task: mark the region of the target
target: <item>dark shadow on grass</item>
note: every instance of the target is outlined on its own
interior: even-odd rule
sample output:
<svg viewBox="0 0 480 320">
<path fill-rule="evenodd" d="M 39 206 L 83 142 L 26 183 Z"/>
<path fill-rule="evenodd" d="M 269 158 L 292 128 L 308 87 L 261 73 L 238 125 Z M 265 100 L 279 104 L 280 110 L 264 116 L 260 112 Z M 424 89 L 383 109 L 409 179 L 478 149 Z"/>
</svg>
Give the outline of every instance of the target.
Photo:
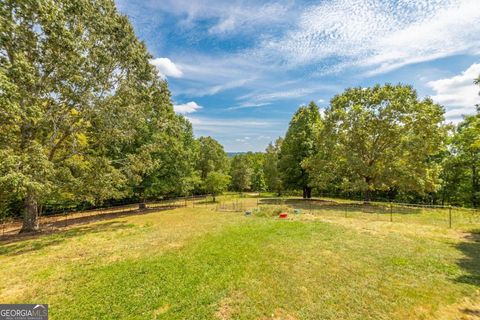
<svg viewBox="0 0 480 320">
<path fill-rule="evenodd" d="M 329 200 L 313 199 L 304 199 L 300 198 L 296 199 L 288 198 L 290 199 L 264 199 L 260 200 L 259 204 L 280 205 L 284 205 L 296 209 L 301 209 L 306 211 L 315 210 L 342 212 L 357 212 L 377 214 L 383 214 L 387 215 L 391 213 L 390 209 L 393 214 L 422 214 L 422 208 L 417 208 L 398 206 L 394 205 L 391 209 L 389 205 L 389 204 L 361 203 L 341 203 Z"/>
<path fill-rule="evenodd" d="M 60 232 L 71 226 L 88 224 L 94 222 L 110 220 L 127 216 L 140 215 L 161 211 L 171 210 L 185 206 L 181 205 L 162 205 L 143 209 L 144 210 L 135 209 L 124 211 L 105 213 L 101 213 L 101 211 L 97 214 L 82 215 L 75 212 L 73 216 L 66 215 L 57 217 L 58 219 L 45 222 L 41 220 L 40 231 L 31 233 L 18 233 L 22 224 L 18 225 L 18 229 L 0 237 L 0 245 L 3 243 L 8 243 L 28 239 L 35 238 L 49 234 Z"/>
<path fill-rule="evenodd" d="M 456 281 L 480 287 L 480 229 L 476 230 L 472 231 L 470 235 L 466 237 L 465 241 L 458 244 L 456 247 L 458 249 L 463 253 L 465 257 L 459 260 L 457 263 L 467 274 L 461 276 L 456 279 Z M 472 309 L 473 308 L 464 308 L 460 310 L 462 313 L 476 318 L 476 317 L 480 318 L 480 307 Z"/>
<path fill-rule="evenodd" d="M 51 227 L 58 228 L 71 225 L 84 224 L 99 221 L 109 220 L 122 217 L 136 215 L 140 215 L 159 211 L 170 210 L 184 206 L 180 205 L 169 205 L 167 206 L 160 206 L 148 208 L 142 210 L 136 209 L 123 212 L 115 212 L 95 215 L 83 216 L 67 219 L 56 221 L 46 226 L 47 228 Z"/>
<path fill-rule="evenodd" d="M 17 238 L 13 241 L 2 242 L 0 246 L 0 255 L 18 255 L 38 250 L 61 243 L 68 239 L 88 234 L 92 234 L 105 232 L 131 228 L 135 225 L 117 221 L 111 221 L 97 224 L 81 226 L 60 232 L 57 232 L 49 234 L 45 234 L 41 237 L 32 235 L 28 237 Z"/>
<path fill-rule="evenodd" d="M 458 261 L 458 265 L 468 273 L 462 276 L 457 279 L 457 281 L 464 283 L 480 286 L 480 230 L 474 230 L 470 235 L 466 237 L 466 241 L 460 243 L 455 247 L 460 250 L 465 256 L 464 258 Z"/>
<path fill-rule="evenodd" d="M 480 319 L 480 309 L 463 308 L 465 309 L 461 309 L 462 313 L 466 314 L 467 315 L 475 317 Z"/>
</svg>

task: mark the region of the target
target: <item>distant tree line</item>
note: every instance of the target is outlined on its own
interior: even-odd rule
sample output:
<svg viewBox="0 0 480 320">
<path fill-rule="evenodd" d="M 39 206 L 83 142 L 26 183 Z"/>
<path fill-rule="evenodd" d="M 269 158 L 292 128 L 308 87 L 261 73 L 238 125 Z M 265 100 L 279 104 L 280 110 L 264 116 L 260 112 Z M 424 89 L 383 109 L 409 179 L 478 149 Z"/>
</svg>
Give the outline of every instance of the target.
<svg viewBox="0 0 480 320">
<path fill-rule="evenodd" d="M 319 107 L 313 102 L 306 106 L 301 106 L 293 116 L 286 135 L 269 144 L 264 153 L 248 153 L 234 156 L 231 161 L 229 174 L 232 178 L 231 189 L 237 191 L 270 191 L 280 195 L 286 192 L 298 192 L 305 198 L 311 198 L 312 194 L 335 196 L 368 201 L 374 200 L 395 201 L 480 207 L 480 109 L 478 105 L 476 115 L 466 116 L 458 125 L 446 124 L 444 116 L 445 109 L 428 98 L 418 99 L 416 91 L 411 86 L 386 84 L 367 88 L 352 88 L 334 97 L 321 114 Z M 480 84 L 479 78 L 474 83 Z"/>
<path fill-rule="evenodd" d="M 251 153 L 237 154 L 217 167 L 220 172 L 228 176 L 229 184 L 225 182 L 222 190 L 263 192 L 267 191 L 279 194 L 297 192 L 307 199 L 315 195 L 336 196 L 367 201 L 376 200 L 410 202 L 478 207 L 480 200 L 480 110 L 474 115 L 465 117 L 458 125 L 446 124 L 444 116 L 445 109 L 428 98 L 419 99 L 416 92 L 411 86 L 386 84 L 367 88 L 352 88 L 332 98 L 330 105 L 321 112 L 313 101 L 307 106 L 301 106 L 293 116 L 285 137 L 270 143 L 264 153 Z M 224 154 L 223 149 L 217 142 L 217 151 L 200 154 Z M 210 163 L 221 163 L 211 159 Z"/>
<path fill-rule="evenodd" d="M 375 198 L 457 204 L 478 207 L 480 199 L 479 157 L 480 143 L 480 115 L 468 116 L 457 126 L 444 125 L 444 109 L 427 98 L 421 100 L 410 86 L 390 85 L 349 89 L 333 98 L 322 114 L 315 103 L 300 107 L 293 117 L 285 137 L 272 142 L 263 153 L 244 153 L 228 158 L 221 144 L 211 137 L 195 138 L 189 120 L 174 113 L 167 83 L 150 63 L 151 56 L 142 42 L 138 40 L 128 19 L 118 12 L 112 0 L 88 1 L 47 0 L 36 3 L 8 0 L 0 2 L 0 214 L 23 216 L 23 232 L 38 230 L 38 216 L 46 206 L 63 203 L 99 205 L 108 201 L 128 200 L 142 202 L 163 197 L 207 193 L 215 196 L 227 190 L 283 193 L 299 191 L 305 199 L 321 193 L 368 200 Z"/>
</svg>

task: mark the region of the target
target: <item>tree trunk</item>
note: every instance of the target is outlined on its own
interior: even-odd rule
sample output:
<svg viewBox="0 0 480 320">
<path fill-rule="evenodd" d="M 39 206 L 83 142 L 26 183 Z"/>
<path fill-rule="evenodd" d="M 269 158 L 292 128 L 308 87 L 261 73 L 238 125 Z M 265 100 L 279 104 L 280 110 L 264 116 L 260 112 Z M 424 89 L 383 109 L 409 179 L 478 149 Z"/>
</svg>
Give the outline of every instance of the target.
<svg viewBox="0 0 480 320">
<path fill-rule="evenodd" d="M 146 208 L 146 202 L 145 193 L 145 189 L 144 187 L 140 187 L 139 196 L 140 201 L 138 205 L 138 209 L 141 210 L 145 210 Z"/>
<path fill-rule="evenodd" d="M 39 230 L 38 217 L 38 203 L 36 197 L 30 190 L 26 196 L 24 202 L 24 215 L 23 224 L 20 233 L 34 232 Z"/>
<path fill-rule="evenodd" d="M 306 199 L 307 197 L 307 188 L 305 187 L 303 187 L 303 199 Z"/>
<path fill-rule="evenodd" d="M 214 204 L 216 201 L 216 199 L 215 194 L 212 194 Z"/>
<path fill-rule="evenodd" d="M 371 199 L 371 190 L 368 188 L 367 188 L 364 193 L 364 203 L 369 203 Z"/>
<path fill-rule="evenodd" d="M 312 188 L 310 187 L 306 187 L 306 196 L 309 200 L 311 197 Z"/>
<path fill-rule="evenodd" d="M 371 189 L 370 187 L 372 183 L 372 178 L 368 177 L 365 177 L 365 181 L 367 185 L 367 188 L 364 193 L 364 203 L 369 203 L 371 199 Z"/>
</svg>

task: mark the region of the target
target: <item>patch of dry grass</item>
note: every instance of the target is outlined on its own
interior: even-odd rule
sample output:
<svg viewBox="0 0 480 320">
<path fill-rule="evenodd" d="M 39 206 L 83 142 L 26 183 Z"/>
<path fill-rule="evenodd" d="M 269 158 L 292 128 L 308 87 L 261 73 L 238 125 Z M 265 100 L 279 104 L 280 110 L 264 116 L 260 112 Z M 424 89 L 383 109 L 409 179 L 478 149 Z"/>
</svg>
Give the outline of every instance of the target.
<svg viewBox="0 0 480 320">
<path fill-rule="evenodd" d="M 480 242 L 476 233 L 468 233 L 463 229 L 449 229 L 442 226 L 368 219 L 361 215 L 348 215 L 330 210 L 325 215 L 305 210 L 299 215 L 290 214 L 288 220 L 257 216 L 245 217 L 243 213 L 217 212 L 215 205 L 206 203 L 192 207 L 117 218 L 68 228 L 62 232 L 0 245 L 0 302 L 5 303 L 50 303 L 51 319 L 187 319 L 474 319 L 479 310 L 480 264 Z M 246 207 L 256 208 L 257 199 L 245 198 Z"/>
</svg>

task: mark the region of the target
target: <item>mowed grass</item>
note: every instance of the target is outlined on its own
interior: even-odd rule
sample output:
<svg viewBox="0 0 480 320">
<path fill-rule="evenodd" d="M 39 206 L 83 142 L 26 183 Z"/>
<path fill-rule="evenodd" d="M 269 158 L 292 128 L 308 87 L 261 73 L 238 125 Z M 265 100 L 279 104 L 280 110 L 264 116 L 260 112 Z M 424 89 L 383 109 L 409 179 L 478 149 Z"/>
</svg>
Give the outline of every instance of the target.
<svg viewBox="0 0 480 320">
<path fill-rule="evenodd" d="M 51 319 L 437 319 L 474 319 L 480 312 L 480 240 L 475 230 L 469 233 L 457 230 L 425 225 L 414 225 L 361 219 L 303 214 L 287 220 L 213 211 L 213 205 L 150 213 L 74 227 L 62 232 L 0 246 L 0 303 L 49 303 Z"/>
</svg>

